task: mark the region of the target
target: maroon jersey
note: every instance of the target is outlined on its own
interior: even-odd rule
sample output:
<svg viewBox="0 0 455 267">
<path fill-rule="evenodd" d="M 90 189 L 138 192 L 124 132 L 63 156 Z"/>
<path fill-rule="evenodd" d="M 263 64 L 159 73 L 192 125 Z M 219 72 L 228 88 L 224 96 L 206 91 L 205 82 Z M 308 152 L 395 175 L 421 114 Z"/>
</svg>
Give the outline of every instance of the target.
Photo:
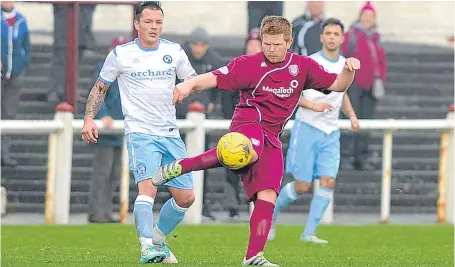
<svg viewBox="0 0 455 267">
<path fill-rule="evenodd" d="M 226 66 L 212 72 L 217 78 L 218 89 L 227 90 L 240 90 L 240 99 L 239 103 L 236 107 L 232 120 L 233 124 L 237 123 L 260 122 L 261 125 L 267 138 L 273 145 L 281 148 L 280 136 L 286 123 L 292 115 L 298 104 L 302 90 L 313 89 L 324 91 L 333 84 L 336 79 L 337 75 L 328 73 L 315 61 L 311 58 L 290 53 L 287 53 L 284 61 L 275 64 L 271 63 L 267 60 L 262 52 L 256 54 L 247 56 L 243 56 L 236 58 Z"/>
</svg>

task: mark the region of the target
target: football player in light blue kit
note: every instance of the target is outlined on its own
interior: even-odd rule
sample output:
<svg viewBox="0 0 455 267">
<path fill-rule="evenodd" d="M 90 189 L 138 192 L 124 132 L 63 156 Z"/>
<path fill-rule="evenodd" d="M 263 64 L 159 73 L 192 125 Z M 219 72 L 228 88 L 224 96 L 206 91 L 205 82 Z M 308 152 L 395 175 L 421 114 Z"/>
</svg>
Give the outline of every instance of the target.
<svg viewBox="0 0 455 267">
<path fill-rule="evenodd" d="M 311 203 L 309 215 L 305 229 L 301 237 L 302 241 L 324 244 L 329 242 L 318 238 L 315 234 L 317 227 L 332 199 L 335 182 L 339 167 L 340 155 L 340 131 L 337 125 L 337 121 L 341 107 L 343 106 L 343 112 L 350 118 L 352 131 L 357 131 L 359 126 L 358 121 L 347 94 L 343 92 L 332 92 L 325 94 L 315 90 L 306 90 L 302 94 L 293 127 L 286 159 L 286 172 L 291 173 L 296 180 L 285 185 L 281 190 L 277 200 L 274 215 L 274 223 L 267 239 L 275 239 L 276 229 L 276 220 L 280 210 L 298 199 L 300 195 L 308 191 L 314 179 L 320 179 L 320 189 L 314 196 Z M 344 40 L 344 26 L 340 20 L 331 18 L 326 20 L 322 25 L 321 34 L 322 50 L 310 56 L 329 72 L 334 73 L 340 73 L 343 69 L 345 58 L 339 54 L 340 48 Z"/>
<path fill-rule="evenodd" d="M 191 174 L 186 174 L 165 184 L 172 196 L 162 207 L 156 226 L 153 225 L 153 206 L 157 191 L 150 179 L 160 166 L 188 156 L 183 142 L 180 137 L 176 122 L 175 108 L 172 102 L 173 91 L 176 77 L 183 80 L 197 75 L 180 45 L 160 38 L 163 25 L 163 11 L 159 2 L 147 1 L 138 6 L 135 12 L 134 26 L 138 32 L 138 38 L 131 42 L 118 46 L 110 52 L 106 59 L 98 80 L 90 92 L 87 105 L 82 136 L 86 142 L 96 142 L 98 131 L 93 119 L 98 111 L 105 94 L 112 82 L 117 78 L 119 86 L 123 111 L 130 170 L 134 173 L 139 192 L 134 205 L 134 213 L 137 232 L 141 248 L 141 254 L 140 263 L 152 263 L 156 262 L 177 263 L 177 259 L 166 244 L 165 239 L 184 218 L 185 213 L 194 201 L 193 184 L 193 178 Z"/>
</svg>

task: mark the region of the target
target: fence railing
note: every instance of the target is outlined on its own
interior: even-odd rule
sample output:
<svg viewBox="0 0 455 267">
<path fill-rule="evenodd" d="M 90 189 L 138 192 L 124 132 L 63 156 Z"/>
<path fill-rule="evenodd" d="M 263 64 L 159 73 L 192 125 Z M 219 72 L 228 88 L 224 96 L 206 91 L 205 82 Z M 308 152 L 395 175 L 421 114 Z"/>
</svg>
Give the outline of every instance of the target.
<svg viewBox="0 0 455 267">
<path fill-rule="evenodd" d="M 69 221 L 73 140 L 73 135 L 80 135 L 83 124 L 83 120 L 74 120 L 72 112 L 64 109 L 60 111 L 57 110 L 54 120 L 40 120 L 36 121 L 22 120 L 2 120 L 0 126 L 1 135 L 36 135 L 49 134 L 48 151 L 48 162 L 46 182 L 45 213 L 45 223 L 67 224 Z M 438 222 L 454 223 L 454 218 L 454 167 L 454 130 L 455 120 L 452 111 L 446 119 L 430 120 L 360 120 L 360 127 L 361 131 L 382 130 L 384 134 L 383 140 L 381 202 L 380 222 L 387 223 L 390 215 L 393 133 L 398 130 L 441 130 L 440 148 L 437 213 Z M 179 120 L 178 125 L 181 131 L 186 133 L 186 142 L 188 153 L 191 157 L 205 151 L 205 134 L 226 133 L 231 122 L 227 120 L 206 120 L 204 114 L 194 112 L 190 112 L 186 120 Z M 120 217 L 122 223 L 126 223 L 128 216 L 129 187 L 130 175 L 126 145 L 123 148 L 121 184 L 120 182 Z M 198 224 L 202 222 L 203 171 L 193 172 L 196 200 L 186 214 L 185 222 L 192 224 Z M 111 129 L 103 129 L 101 121 L 96 121 L 101 134 L 121 134 L 124 130 L 123 121 L 115 121 Z M 333 203 L 325 215 L 323 221 L 331 224 L 333 217 Z M 346 120 L 339 120 L 340 129 L 350 129 L 350 122 Z M 285 128 L 286 133 L 292 128 L 293 121 L 289 121 Z"/>
</svg>

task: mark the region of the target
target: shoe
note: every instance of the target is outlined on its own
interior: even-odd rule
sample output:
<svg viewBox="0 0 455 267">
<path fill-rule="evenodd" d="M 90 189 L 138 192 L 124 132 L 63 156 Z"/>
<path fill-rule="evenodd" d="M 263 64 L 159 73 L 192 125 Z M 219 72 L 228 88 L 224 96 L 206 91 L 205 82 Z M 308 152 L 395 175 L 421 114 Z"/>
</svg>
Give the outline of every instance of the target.
<svg viewBox="0 0 455 267">
<path fill-rule="evenodd" d="M 161 251 L 159 251 L 152 245 L 150 245 L 142 249 L 141 250 L 141 257 L 139 261 L 139 263 L 143 264 L 150 263 L 158 263 L 163 262 L 163 261 L 166 257 L 166 256 L 165 252 Z"/>
<path fill-rule="evenodd" d="M 309 235 L 304 237 L 304 236 L 301 237 L 301 241 L 306 242 L 317 244 L 328 244 L 328 241 L 326 240 L 321 239 L 317 237 L 317 236 L 313 234 L 314 235 Z"/>
<path fill-rule="evenodd" d="M 177 264 L 178 262 L 177 258 L 175 256 L 170 249 L 169 250 L 168 244 L 164 243 L 162 244 L 156 244 L 154 245 L 157 251 L 164 252 L 166 257 L 165 258 L 162 262 L 162 263 L 171 264 Z"/>
<path fill-rule="evenodd" d="M 259 266 L 264 266 L 275 267 L 279 267 L 279 265 L 272 263 L 265 258 L 263 254 L 264 254 L 263 252 L 259 252 L 256 256 L 252 257 L 249 259 L 248 260 L 244 259 L 243 262 L 242 266 L 252 266 L 250 265 Z"/>
<path fill-rule="evenodd" d="M 107 220 L 101 220 L 93 218 L 88 217 L 90 218 L 88 218 L 89 223 L 120 223 L 120 220 L 111 218 Z"/>
<path fill-rule="evenodd" d="M 177 160 L 173 162 L 162 166 L 157 170 L 157 171 L 151 178 L 153 185 L 157 186 L 162 185 L 173 179 L 178 177 L 182 175 L 182 168 L 180 164 L 178 163 L 182 160 Z"/>
<path fill-rule="evenodd" d="M 229 216 L 230 218 L 239 217 L 239 213 L 237 209 L 233 208 L 229 208 Z"/>
<path fill-rule="evenodd" d="M 210 209 L 209 211 L 207 207 L 203 207 L 202 214 L 203 216 L 208 218 L 214 221 L 216 220 L 216 218 L 212 213 L 211 215 Z"/>
</svg>

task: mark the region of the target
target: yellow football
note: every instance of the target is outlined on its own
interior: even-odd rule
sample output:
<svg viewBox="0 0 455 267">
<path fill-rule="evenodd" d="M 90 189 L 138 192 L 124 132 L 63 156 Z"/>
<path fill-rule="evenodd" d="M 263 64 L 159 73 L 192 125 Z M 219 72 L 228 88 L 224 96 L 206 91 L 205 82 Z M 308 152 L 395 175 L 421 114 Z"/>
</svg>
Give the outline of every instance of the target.
<svg viewBox="0 0 455 267">
<path fill-rule="evenodd" d="M 249 138 L 242 134 L 237 132 L 230 132 L 221 137 L 218 142 L 217 147 L 217 156 L 222 165 L 229 169 L 236 170 L 240 169 L 246 166 L 250 161 L 253 155 L 252 144 Z"/>
</svg>

